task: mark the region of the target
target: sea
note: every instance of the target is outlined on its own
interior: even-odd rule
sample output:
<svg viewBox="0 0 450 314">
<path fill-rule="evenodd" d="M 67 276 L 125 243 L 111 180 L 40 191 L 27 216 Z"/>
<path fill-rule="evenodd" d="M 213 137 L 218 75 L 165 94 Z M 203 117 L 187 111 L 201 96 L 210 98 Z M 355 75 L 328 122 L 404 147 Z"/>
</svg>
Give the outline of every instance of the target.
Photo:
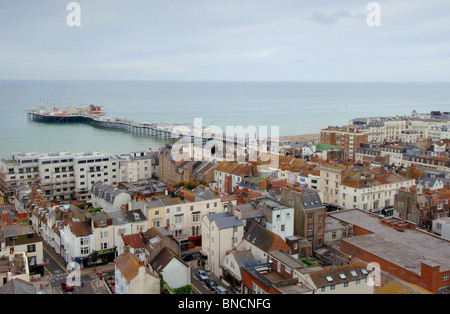
<svg viewBox="0 0 450 314">
<path fill-rule="evenodd" d="M 77 152 L 92 151 L 101 151 L 113 154 L 121 154 L 140 151 L 157 150 L 170 141 L 119 130 L 104 129 L 81 123 L 63 124 L 46 124 L 28 120 L 26 111 L 44 102 L 56 106 L 69 106 L 69 95 L 73 107 L 92 104 L 103 107 L 108 114 L 141 122 L 194 123 L 194 119 L 201 119 L 203 126 L 216 125 L 226 133 L 226 126 L 266 127 L 270 138 L 272 127 L 277 127 L 280 136 L 320 133 L 320 129 L 330 126 L 342 126 L 354 118 L 410 115 L 414 109 L 419 113 L 428 113 L 435 110 L 450 111 L 450 82 L 211 82 L 189 81 L 54 81 L 0 80 L 0 158 L 9 159 L 14 152 L 34 152 L 43 153 L 61 151 Z"/>
</svg>

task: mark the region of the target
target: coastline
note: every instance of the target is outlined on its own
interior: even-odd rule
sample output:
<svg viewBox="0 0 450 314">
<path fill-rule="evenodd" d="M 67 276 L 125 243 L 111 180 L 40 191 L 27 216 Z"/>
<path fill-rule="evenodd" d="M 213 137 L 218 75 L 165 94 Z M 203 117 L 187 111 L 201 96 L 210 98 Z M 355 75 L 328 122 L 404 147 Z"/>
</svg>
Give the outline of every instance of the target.
<svg viewBox="0 0 450 314">
<path fill-rule="evenodd" d="M 291 143 L 289 144 L 294 144 L 297 142 L 309 142 L 307 143 L 314 142 L 319 142 L 320 138 L 320 134 L 304 134 L 302 135 L 280 136 L 279 139 L 281 141 L 287 141 Z"/>
</svg>

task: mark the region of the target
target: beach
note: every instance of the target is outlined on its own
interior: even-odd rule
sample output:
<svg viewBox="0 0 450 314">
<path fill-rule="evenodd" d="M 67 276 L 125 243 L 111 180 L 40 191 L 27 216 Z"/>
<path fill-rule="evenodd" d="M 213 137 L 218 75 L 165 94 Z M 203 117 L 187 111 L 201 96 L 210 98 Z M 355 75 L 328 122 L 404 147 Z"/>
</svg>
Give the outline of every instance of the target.
<svg viewBox="0 0 450 314">
<path fill-rule="evenodd" d="M 289 141 L 290 144 L 294 144 L 297 142 L 305 142 L 310 143 L 315 142 L 319 142 L 320 138 L 320 134 L 305 134 L 303 135 L 281 136 L 278 138 L 282 141 Z"/>
</svg>

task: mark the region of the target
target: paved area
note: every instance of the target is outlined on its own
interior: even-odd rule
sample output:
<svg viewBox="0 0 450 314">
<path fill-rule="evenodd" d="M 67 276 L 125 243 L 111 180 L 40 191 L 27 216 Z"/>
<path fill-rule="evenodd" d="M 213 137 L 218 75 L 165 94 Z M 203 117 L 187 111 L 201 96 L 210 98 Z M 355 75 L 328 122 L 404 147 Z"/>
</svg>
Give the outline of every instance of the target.
<svg viewBox="0 0 450 314">
<path fill-rule="evenodd" d="M 214 294 L 216 293 L 212 291 L 208 288 L 207 288 L 205 284 L 197 278 L 195 274 L 198 269 L 202 269 L 205 270 L 204 266 L 200 266 L 199 267 L 197 259 L 189 262 L 189 264 L 191 268 L 191 283 L 194 289 L 193 293 L 198 294 Z M 208 273 L 208 277 L 218 283 L 216 284 L 225 288 L 230 292 L 228 293 L 233 293 L 231 289 L 228 286 L 221 282 L 220 278 L 212 273 L 210 272 L 206 272 Z"/>
<path fill-rule="evenodd" d="M 110 292 L 105 283 L 104 277 L 110 272 L 114 272 L 114 264 L 108 264 L 106 265 L 96 266 L 83 269 L 80 272 L 81 286 L 76 286 L 71 293 L 78 294 L 109 294 Z M 40 280 L 44 281 L 49 280 L 56 293 L 65 293 L 61 287 L 61 283 L 65 282 L 72 271 L 67 269 L 66 264 L 62 257 L 55 253 L 51 247 L 44 243 L 44 255 L 45 271 Z M 100 279 L 100 271 L 102 274 L 103 279 Z"/>
</svg>

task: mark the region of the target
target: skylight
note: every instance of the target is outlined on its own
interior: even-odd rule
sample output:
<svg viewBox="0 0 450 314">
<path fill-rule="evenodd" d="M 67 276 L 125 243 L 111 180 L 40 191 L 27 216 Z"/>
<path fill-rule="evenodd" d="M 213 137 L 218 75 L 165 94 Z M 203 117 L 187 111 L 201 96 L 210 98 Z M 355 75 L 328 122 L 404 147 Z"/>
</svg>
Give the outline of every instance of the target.
<svg viewBox="0 0 450 314">
<path fill-rule="evenodd" d="M 339 277 L 342 279 L 346 279 L 346 277 L 342 272 L 340 275 L 339 273 Z"/>
<path fill-rule="evenodd" d="M 326 278 L 328 282 L 332 282 L 333 280 L 334 279 L 330 276 L 326 276 Z"/>
<path fill-rule="evenodd" d="M 356 271 L 351 271 L 352 276 L 356 277 L 357 275 Z"/>
<path fill-rule="evenodd" d="M 369 274 L 368 273 L 366 269 L 361 269 L 361 272 L 365 275 Z"/>
</svg>

